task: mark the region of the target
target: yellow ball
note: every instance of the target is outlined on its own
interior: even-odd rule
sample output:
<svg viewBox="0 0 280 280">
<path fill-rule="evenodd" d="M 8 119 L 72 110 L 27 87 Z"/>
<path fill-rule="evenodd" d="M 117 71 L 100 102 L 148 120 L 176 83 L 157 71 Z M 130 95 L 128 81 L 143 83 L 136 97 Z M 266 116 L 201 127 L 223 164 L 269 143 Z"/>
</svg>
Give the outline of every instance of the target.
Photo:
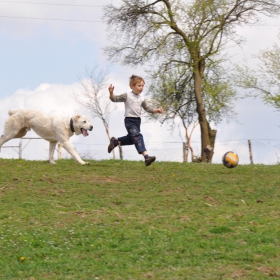
<svg viewBox="0 0 280 280">
<path fill-rule="evenodd" d="M 228 168 L 232 168 L 236 167 L 239 161 L 239 158 L 237 154 L 231 151 L 230 151 L 226 153 L 225 153 L 222 158 L 223 165 Z"/>
</svg>

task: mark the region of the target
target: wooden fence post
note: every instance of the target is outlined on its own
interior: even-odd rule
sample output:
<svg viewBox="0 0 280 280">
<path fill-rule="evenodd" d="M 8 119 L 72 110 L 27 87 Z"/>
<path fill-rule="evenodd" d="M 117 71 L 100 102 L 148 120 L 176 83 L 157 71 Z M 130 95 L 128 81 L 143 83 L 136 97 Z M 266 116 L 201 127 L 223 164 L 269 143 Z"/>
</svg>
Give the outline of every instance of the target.
<svg viewBox="0 0 280 280">
<path fill-rule="evenodd" d="M 250 159 L 250 163 L 253 164 L 253 155 L 252 151 L 251 140 L 248 140 L 249 151 Z"/>
<path fill-rule="evenodd" d="M 22 159 L 22 139 L 21 137 L 19 144 L 19 159 Z"/>
</svg>

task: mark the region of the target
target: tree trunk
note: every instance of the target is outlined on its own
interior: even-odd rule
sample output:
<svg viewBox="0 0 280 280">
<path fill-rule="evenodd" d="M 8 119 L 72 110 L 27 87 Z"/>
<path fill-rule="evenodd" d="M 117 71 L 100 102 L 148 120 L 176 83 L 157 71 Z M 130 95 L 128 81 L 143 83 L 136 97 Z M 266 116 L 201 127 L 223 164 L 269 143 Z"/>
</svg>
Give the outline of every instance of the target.
<svg viewBox="0 0 280 280">
<path fill-rule="evenodd" d="M 186 145 L 189 145 L 185 142 L 183 142 L 183 162 L 188 162 L 188 146 Z"/>
<path fill-rule="evenodd" d="M 205 163 L 210 161 L 209 160 L 209 155 L 211 151 L 210 151 L 212 147 L 211 147 L 209 139 L 209 130 L 208 132 L 209 125 L 207 120 L 202 98 L 202 88 L 204 65 L 204 64 L 200 62 L 196 64 L 198 65 L 194 65 L 194 88 L 196 100 L 198 117 L 201 133 L 201 162 Z"/>
<path fill-rule="evenodd" d="M 207 156 L 208 162 L 210 162 L 211 164 L 213 156 L 214 152 L 215 141 L 217 132 L 217 130 L 212 130 L 208 122 L 208 126 L 209 140 L 210 144 L 211 148 L 210 148 L 208 153 Z"/>
<path fill-rule="evenodd" d="M 108 123 L 103 122 L 104 124 L 107 136 L 108 136 L 109 142 L 110 144 L 110 141 L 111 137 L 109 132 L 109 128 L 107 124 Z M 114 160 L 116 158 L 114 149 L 112 152 L 113 158 Z"/>
<path fill-rule="evenodd" d="M 118 146 L 120 159 L 123 160 L 123 153 L 122 146 L 120 145 L 120 141 Z"/>
</svg>

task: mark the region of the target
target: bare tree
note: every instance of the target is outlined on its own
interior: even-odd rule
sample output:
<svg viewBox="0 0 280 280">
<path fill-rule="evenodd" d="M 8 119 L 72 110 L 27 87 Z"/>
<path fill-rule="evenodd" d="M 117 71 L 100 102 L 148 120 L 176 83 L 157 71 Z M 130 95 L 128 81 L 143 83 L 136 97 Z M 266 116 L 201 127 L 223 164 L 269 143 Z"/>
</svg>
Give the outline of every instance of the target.
<svg viewBox="0 0 280 280">
<path fill-rule="evenodd" d="M 210 125 L 210 120 L 206 110 L 207 95 L 203 95 L 203 88 L 205 84 L 205 72 L 207 67 L 211 67 L 211 59 L 223 50 L 223 46 L 230 40 L 240 43 L 240 39 L 234 28 L 243 24 L 252 24 L 257 23 L 260 15 L 274 16 L 280 14 L 280 7 L 279 0 L 162 0 L 123 0 L 121 6 L 106 5 L 104 11 L 104 17 L 108 25 L 109 37 L 112 43 L 105 51 L 109 58 L 114 61 L 120 61 L 125 64 L 133 66 L 148 63 L 153 67 L 160 65 L 163 69 L 169 65 L 175 68 L 179 65 L 183 65 L 189 68 L 193 75 L 193 85 L 195 102 L 201 133 L 201 162 L 211 162 L 213 148 L 211 144 L 215 134 Z"/>
<path fill-rule="evenodd" d="M 111 138 L 110 134 L 109 123 L 109 119 L 110 115 L 116 108 L 112 103 L 109 98 L 108 91 L 107 87 L 108 87 L 106 71 L 97 71 L 97 65 L 92 71 L 87 73 L 88 78 L 84 79 L 80 81 L 82 86 L 83 90 L 80 92 L 75 93 L 74 98 L 75 100 L 80 106 L 89 110 L 94 118 L 99 118 L 102 122 L 104 126 L 109 142 Z M 119 145 L 120 155 L 122 159 L 122 153 L 121 148 Z M 113 149 L 113 157 L 115 160 L 115 153 Z"/>
<path fill-rule="evenodd" d="M 195 129 L 198 124 L 198 122 L 197 122 L 192 125 L 188 125 L 187 127 L 186 123 L 182 120 L 184 131 L 184 136 L 183 138 L 180 130 L 180 126 L 178 124 L 179 135 L 182 140 L 183 143 L 185 143 L 184 151 L 183 159 L 184 157 L 184 162 L 188 162 L 189 155 L 189 151 L 190 153 L 192 162 L 197 162 L 197 156 L 195 156 L 191 141 L 192 135 Z M 198 163 L 200 161 L 199 159 Z M 185 141 L 187 142 L 184 142 Z"/>
</svg>

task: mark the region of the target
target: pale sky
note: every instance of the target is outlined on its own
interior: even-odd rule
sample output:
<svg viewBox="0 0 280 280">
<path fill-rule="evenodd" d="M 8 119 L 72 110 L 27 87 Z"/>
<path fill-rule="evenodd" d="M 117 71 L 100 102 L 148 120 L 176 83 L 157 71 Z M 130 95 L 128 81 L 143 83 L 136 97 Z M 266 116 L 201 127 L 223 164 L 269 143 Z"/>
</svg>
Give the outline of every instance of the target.
<svg viewBox="0 0 280 280">
<path fill-rule="evenodd" d="M 106 26 L 102 21 L 102 6 L 113 1 L 82 0 L 38 1 L 0 1 L 0 43 L 1 47 L 0 58 L 1 65 L 0 72 L 0 133 L 2 134 L 9 109 L 16 108 L 24 108 L 39 109 L 45 112 L 52 113 L 66 114 L 72 116 L 78 113 L 83 113 L 91 119 L 94 129 L 87 138 L 80 136 L 74 136 L 70 139 L 74 146 L 81 155 L 89 155 L 94 159 L 110 159 L 111 155 L 107 153 L 108 140 L 101 122 L 97 119 L 92 118 L 91 113 L 79 107 L 73 98 L 73 94 L 81 90 L 80 80 L 86 78 L 86 71 L 92 69 L 96 65 L 107 67 L 110 74 L 109 82 L 114 84 L 116 94 L 129 90 L 128 83 L 128 77 L 132 74 L 146 75 L 143 66 L 135 69 L 117 65 L 111 66 L 104 54 L 102 48 L 109 43 L 106 33 Z M 235 103 L 236 118 L 231 121 L 221 123 L 216 128 L 218 132 L 213 163 L 221 163 L 222 154 L 233 149 L 239 156 L 241 164 L 249 164 L 248 139 L 252 141 L 254 163 L 265 164 L 274 164 L 278 162 L 280 157 L 280 115 L 273 108 L 265 106 L 260 100 L 246 99 Z M 235 47 L 229 50 L 235 62 L 240 63 L 246 58 L 251 66 L 256 66 L 256 60 L 251 56 L 263 49 L 270 48 L 275 42 L 279 43 L 277 38 L 280 28 L 279 19 L 265 19 L 263 26 L 247 27 L 237 30 L 247 41 L 241 47 Z M 182 141 L 176 129 L 171 136 L 167 126 L 162 126 L 158 123 L 148 123 L 144 122 L 141 127 L 149 154 L 154 155 L 161 161 L 182 161 Z M 48 156 L 48 142 L 41 140 L 23 141 L 23 158 L 33 160 L 46 160 Z M 117 110 L 113 112 L 110 119 L 111 135 L 117 137 L 125 135 L 126 131 L 123 124 L 123 117 L 124 109 L 123 104 L 119 104 Z M 124 148 L 124 158 L 130 160 L 142 160 L 133 146 Z M 2 148 L 0 157 L 17 158 L 17 152 L 10 148 Z M 200 154 L 199 130 L 197 126 L 193 141 L 193 145 L 196 155 Z M 5 143 L 5 146 L 18 145 L 19 139 Z M 26 137 L 37 137 L 32 131 Z"/>
</svg>

